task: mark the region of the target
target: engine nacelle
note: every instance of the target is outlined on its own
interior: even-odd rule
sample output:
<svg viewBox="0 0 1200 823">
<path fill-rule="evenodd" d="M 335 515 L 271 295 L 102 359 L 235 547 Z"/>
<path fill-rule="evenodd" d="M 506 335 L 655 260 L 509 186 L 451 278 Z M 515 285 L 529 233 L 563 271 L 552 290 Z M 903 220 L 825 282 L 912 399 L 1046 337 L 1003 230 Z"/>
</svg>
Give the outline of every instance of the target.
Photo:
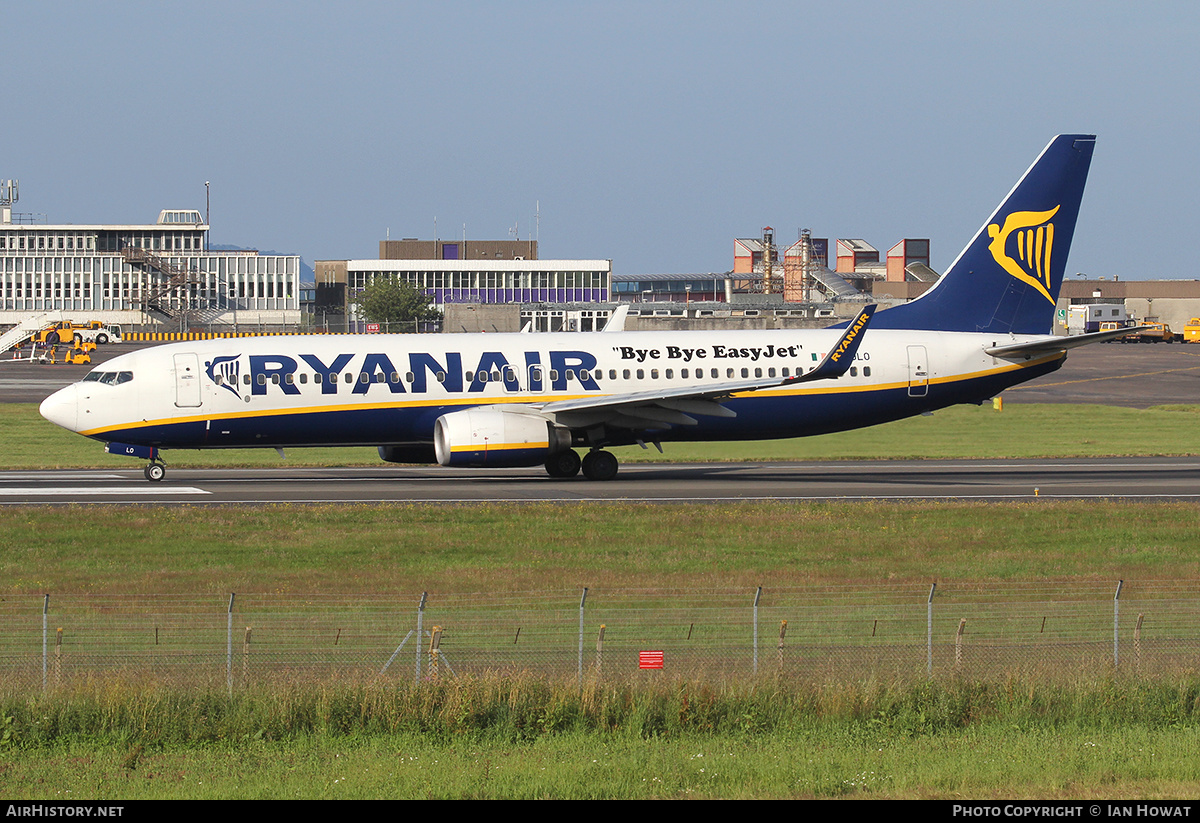
<svg viewBox="0 0 1200 823">
<path fill-rule="evenodd" d="M 442 466 L 499 467 L 515 467 L 541 465 L 550 455 L 571 448 L 571 434 L 569 429 L 556 425 L 546 418 L 532 413 L 500 410 L 492 407 L 463 410 L 442 416 L 435 422 L 434 443 L 437 460 Z"/>
</svg>

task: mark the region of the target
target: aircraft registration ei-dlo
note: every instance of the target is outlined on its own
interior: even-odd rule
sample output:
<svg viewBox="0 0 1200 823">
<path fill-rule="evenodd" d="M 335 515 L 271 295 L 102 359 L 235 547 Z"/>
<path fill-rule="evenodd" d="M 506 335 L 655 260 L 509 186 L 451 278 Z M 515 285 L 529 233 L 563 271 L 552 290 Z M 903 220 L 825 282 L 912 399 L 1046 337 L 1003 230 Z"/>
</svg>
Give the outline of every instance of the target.
<svg viewBox="0 0 1200 823">
<path fill-rule="evenodd" d="M 164 478 L 161 450 L 260 447 L 377 446 L 383 461 L 494 468 L 543 465 L 551 477 L 615 478 L 619 461 L 604 447 L 676 441 L 729 441 L 806 436 L 870 426 L 962 403 L 983 403 L 1009 387 L 1059 369 L 1069 348 L 1114 337 L 1129 330 L 1066 337 L 1051 335 L 1055 307 L 1094 146 L 1094 135 L 1055 136 L 937 283 L 918 299 L 875 313 L 873 304 L 837 328 L 800 330 L 624 332 L 607 327 L 603 333 L 348 335 L 301 335 L 221 339 L 156 346 L 114 358 L 42 402 L 39 412 L 53 423 L 107 444 L 106 451 L 150 460 L 144 471 L 150 481 Z"/>
</svg>

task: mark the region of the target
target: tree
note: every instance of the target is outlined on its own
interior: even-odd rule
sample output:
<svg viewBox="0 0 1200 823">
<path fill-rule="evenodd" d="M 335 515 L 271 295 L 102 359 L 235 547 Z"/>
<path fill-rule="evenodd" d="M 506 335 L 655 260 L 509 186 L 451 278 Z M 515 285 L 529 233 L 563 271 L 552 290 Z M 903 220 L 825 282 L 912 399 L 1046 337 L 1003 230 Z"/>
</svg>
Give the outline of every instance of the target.
<svg viewBox="0 0 1200 823">
<path fill-rule="evenodd" d="M 352 300 L 362 318 L 371 323 L 386 323 L 400 321 L 427 321 L 439 319 L 440 314 L 431 304 L 431 297 L 394 275 L 377 277 Z"/>
</svg>

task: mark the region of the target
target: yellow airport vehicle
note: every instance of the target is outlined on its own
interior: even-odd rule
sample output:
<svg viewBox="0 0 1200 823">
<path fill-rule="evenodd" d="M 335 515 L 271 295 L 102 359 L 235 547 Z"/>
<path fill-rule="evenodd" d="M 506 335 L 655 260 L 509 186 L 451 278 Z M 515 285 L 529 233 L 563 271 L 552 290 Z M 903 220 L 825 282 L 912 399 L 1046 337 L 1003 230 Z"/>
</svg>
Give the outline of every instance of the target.
<svg viewBox="0 0 1200 823">
<path fill-rule="evenodd" d="M 1200 318 L 1191 318 L 1185 325 L 1183 335 L 1183 342 L 1194 343 L 1200 343 Z"/>
<path fill-rule="evenodd" d="M 1155 321 L 1146 321 L 1141 324 L 1141 328 L 1121 338 L 1121 342 L 1133 342 L 1154 343 L 1163 342 L 1170 343 L 1174 342 L 1175 336 L 1167 323 Z"/>
<path fill-rule="evenodd" d="M 108 326 L 100 321 L 75 322 L 71 321 L 59 321 L 37 331 L 29 339 L 34 343 L 47 345 L 68 344 L 75 342 L 93 342 L 101 344 L 112 342 L 121 342 L 122 334 L 120 326 Z"/>
</svg>

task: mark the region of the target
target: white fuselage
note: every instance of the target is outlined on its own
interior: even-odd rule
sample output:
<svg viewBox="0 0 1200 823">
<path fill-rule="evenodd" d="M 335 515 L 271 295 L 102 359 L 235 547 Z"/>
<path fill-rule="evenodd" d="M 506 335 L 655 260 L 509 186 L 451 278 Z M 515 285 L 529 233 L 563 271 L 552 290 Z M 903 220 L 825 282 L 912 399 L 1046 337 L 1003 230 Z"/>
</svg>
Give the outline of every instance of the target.
<svg viewBox="0 0 1200 823">
<path fill-rule="evenodd" d="M 361 445 L 431 442 L 434 420 L 444 413 L 480 406 L 522 406 L 536 411 L 546 404 L 574 398 L 637 396 L 661 390 L 695 389 L 747 380 L 795 377 L 813 368 L 842 334 L 836 329 L 775 331 L 392 335 L 302 335 L 223 339 L 163 345 L 120 356 L 97 367 L 90 377 L 47 398 L 41 412 L 55 423 L 99 440 L 139 443 L 164 448 Z M 986 354 L 984 348 L 1024 341 L 1023 336 L 896 330 L 868 331 L 849 371 L 840 378 L 732 394 L 724 403 L 737 414 L 733 419 L 700 416 L 693 426 L 664 426 L 651 440 L 747 439 L 796 436 L 858 427 L 963 402 L 981 402 L 1004 388 L 1059 367 L 1063 354 L 1003 360 Z M 625 442 L 646 437 L 635 432 Z"/>
</svg>

